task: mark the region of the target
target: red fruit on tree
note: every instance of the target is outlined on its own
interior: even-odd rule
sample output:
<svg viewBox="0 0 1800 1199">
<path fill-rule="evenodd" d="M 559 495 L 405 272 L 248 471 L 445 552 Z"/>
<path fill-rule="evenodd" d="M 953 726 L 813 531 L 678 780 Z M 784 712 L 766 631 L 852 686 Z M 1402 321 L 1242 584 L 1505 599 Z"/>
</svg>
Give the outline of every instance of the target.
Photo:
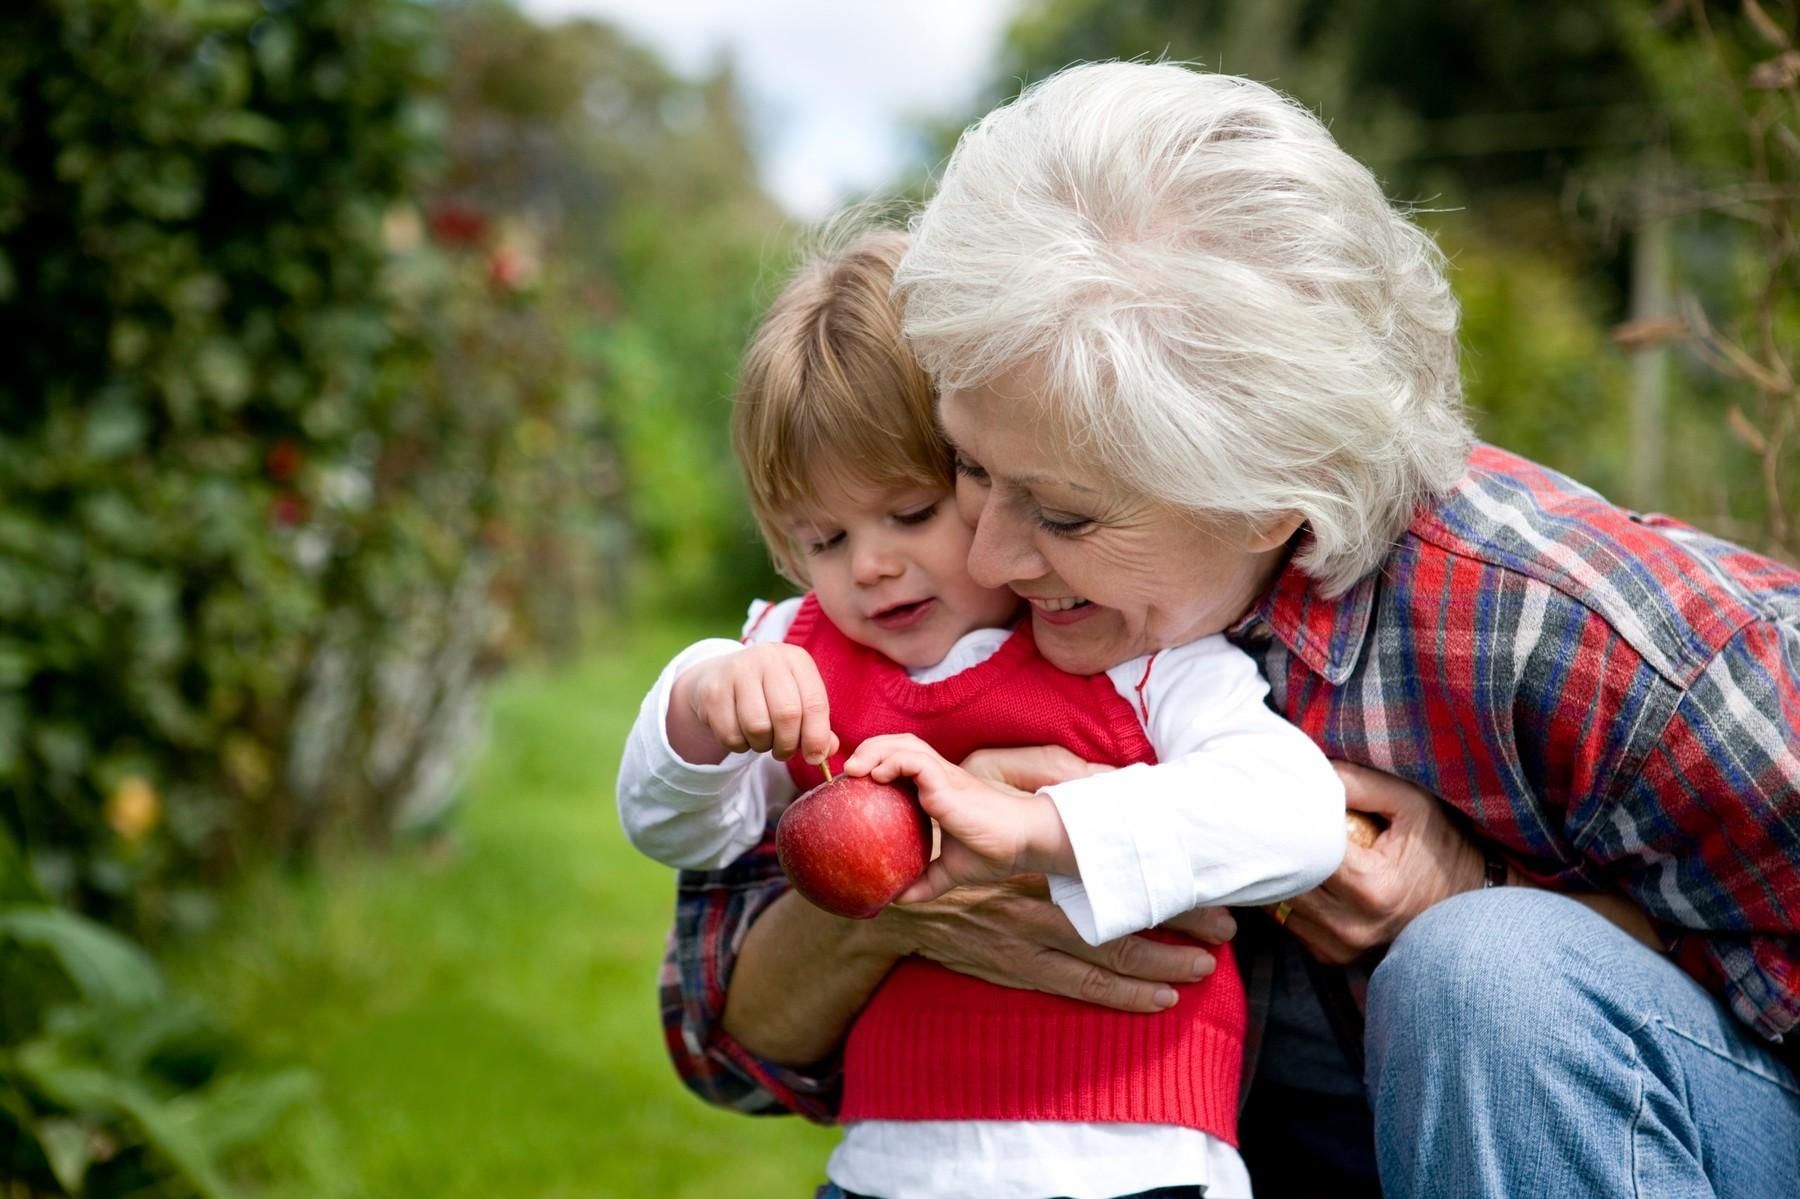
<svg viewBox="0 0 1800 1199">
<path fill-rule="evenodd" d="M 839 776 L 800 795 L 784 812 L 777 829 L 777 851 L 782 868 L 795 889 L 815 905 L 831 913 L 852 918 L 872 918 L 920 876 L 930 859 L 931 826 L 910 782 L 901 779 L 887 785 L 865 777 Z"/>
<path fill-rule="evenodd" d="M 437 205 L 428 216 L 428 225 L 432 235 L 440 244 L 453 247 L 470 247 L 478 244 L 486 238 L 489 226 L 488 216 L 479 209 L 451 202 Z"/>
<path fill-rule="evenodd" d="M 291 439 L 284 438 L 271 445 L 267 452 L 265 462 L 269 476 L 278 483 L 286 483 L 291 481 L 299 471 L 302 461 L 302 452 L 298 443 Z"/>
</svg>

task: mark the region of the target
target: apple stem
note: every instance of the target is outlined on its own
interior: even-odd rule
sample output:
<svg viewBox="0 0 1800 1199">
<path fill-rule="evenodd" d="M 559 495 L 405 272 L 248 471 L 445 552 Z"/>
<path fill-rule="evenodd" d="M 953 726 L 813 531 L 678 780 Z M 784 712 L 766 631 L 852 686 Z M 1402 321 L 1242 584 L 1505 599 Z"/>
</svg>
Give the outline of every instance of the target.
<svg viewBox="0 0 1800 1199">
<path fill-rule="evenodd" d="M 825 780 L 828 784 L 833 781 L 833 774 L 828 757 L 822 760 L 821 765 Z"/>
</svg>

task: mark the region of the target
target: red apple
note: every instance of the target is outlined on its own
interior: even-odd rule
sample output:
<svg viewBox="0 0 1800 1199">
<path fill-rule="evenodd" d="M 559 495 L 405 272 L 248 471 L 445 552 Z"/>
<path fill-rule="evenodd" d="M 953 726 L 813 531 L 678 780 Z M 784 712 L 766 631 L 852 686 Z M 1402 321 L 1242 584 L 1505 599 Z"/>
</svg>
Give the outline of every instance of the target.
<svg viewBox="0 0 1800 1199">
<path fill-rule="evenodd" d="M 932 830 L 911 783 L 903 779 L 887 785 L 868 778 L 841 775 L 798 796 L 782 815 L 776 835 L 779 861 L 792 886 L 815 905 L 834 914 L 856 918 L 872 918 L 923 872 L 929 860 Z"/>
</svg>

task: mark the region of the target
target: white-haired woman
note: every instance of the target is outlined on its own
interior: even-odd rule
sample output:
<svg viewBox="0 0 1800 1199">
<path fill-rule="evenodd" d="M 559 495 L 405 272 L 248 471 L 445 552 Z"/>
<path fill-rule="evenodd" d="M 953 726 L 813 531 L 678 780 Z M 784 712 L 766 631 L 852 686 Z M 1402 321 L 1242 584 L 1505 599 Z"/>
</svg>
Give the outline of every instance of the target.
<svg viewBox="0 0 1800 1199">
<path fill-rule="evenodd" d="M 1294 1193 L 1293 1166 L 1334 1171 L 1347 1194 L 1369 1142 L 1386 1195 L 1764 1195 L 1800 1193 L 1800 1088 L 1791 1063 L 1800 991 L 1800 573 L 1665 519 L 1623 512 L 1567 478 L 1472 440 L 1460 411 L 1455 306 L 1437 250 L 1304 108 L 1254 82 L 1169 65 L 1107 64 L 1065 70 L 964 133 L 898 276 L 911 341 L 941 387 L 940 419 L 959 451 L 959 502 L 975 529 L 971 573 L 1030 599 L 1037 645 L 1056 666 L 1083 673 L 1222 631 L 1260 660 L 1276 706 L 1341 763 L 1351 803 L 1385 826 L 1372 847 L 1351 846 L 1339 874 L 1239 939 L 1255 1013 L 1245 1149 L 1265 1193 Z M 695 879 L 684 889 L 664 1010 L 688 1082 L 718 1102 L 830 1112 L 830 1052 L 889 964 L 914 951 L 993 980 L 1142 1008 L 1201 951 L 1131 939 L 1089 950 L 1030 883 L 963 891 L 862 924 L 833 921 L 783 893 L 779 877 L 753 854 L 733 877 Z M 1010 782 L 1057 787 L 1059 808 L 1117 821 L 1161 800 L 1123 778 L 1089 777 L 1052 755 L 1005 763 Z M 1183 922 L 1200 936 L 1231 936 L 1230 917 L 1210 911 Z M 1257 1129 L 1281 1151 L 1258 1155 Z"/>
</svg>

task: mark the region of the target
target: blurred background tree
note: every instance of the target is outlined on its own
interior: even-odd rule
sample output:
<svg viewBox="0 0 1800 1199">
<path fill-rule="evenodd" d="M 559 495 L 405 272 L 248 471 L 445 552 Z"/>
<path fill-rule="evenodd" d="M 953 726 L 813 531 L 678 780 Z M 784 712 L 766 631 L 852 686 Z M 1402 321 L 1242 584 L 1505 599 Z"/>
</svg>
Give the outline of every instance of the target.
<svg viewBox="0 0 1800 1199">
<path fill-rule="evenodd" d="M 205 881 L 247 856 L 385 836 L 440 816 L 479 728 L 480 682 L 531 645 L 565 656 L 579 643 L 584 613 L 623 603 L 634 563 L 702 606 L 719 603 L 719 581 L 767 573 L 732 487 L 721 410 L 778 214 L 755 186 L 729 73 L 689 83 L 597 23 L 547 30 L 500 3 L 37 0 L 10 8 L 0 35 L 0 321 L 15 352 L 0 369 L 0 815 L 52 896 L 117 920 L 203 919 Z"/>
</svg>

